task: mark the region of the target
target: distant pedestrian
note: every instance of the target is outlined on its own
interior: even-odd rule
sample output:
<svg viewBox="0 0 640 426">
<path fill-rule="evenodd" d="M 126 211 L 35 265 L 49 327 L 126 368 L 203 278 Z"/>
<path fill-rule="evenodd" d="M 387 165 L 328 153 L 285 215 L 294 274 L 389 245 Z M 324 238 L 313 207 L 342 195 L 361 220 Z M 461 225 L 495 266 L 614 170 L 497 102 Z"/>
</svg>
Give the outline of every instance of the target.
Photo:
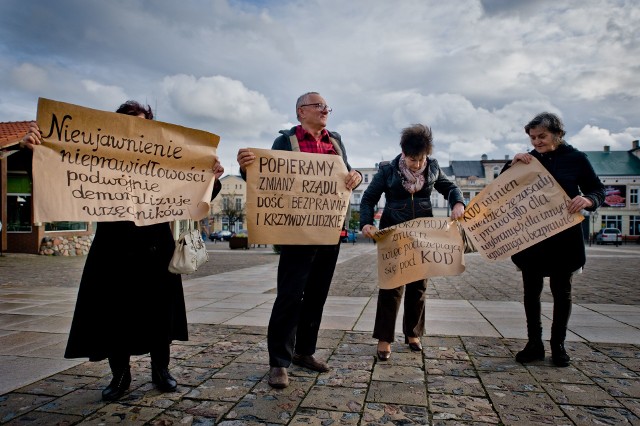
<svg viewBox="0 0 640 426">
<path fill-rule="evenodd" d="M 567 367 L 571 361 L 564 346 L 568 324 L 572 308 L 572 281 L 574 274 L 581 272 L 586 262 L 586 258 L 582 224 L 578 224 L 542 241 L 512 256 L 512 261 L 521 270 L 524 290 L 524 307 L 526 316 L 528 341 L 524 349 L 517 353 L 515 360 L 524 363 L 545 359 L 545 351 L 542 339 L 541 306 L 540 297 L 543 289 L 544 277 L 548 277 L 553 298 L 553 317 L 550 342 L 552 361 L 556 366 Z M 502 173 L 519 161 L 528 165 L 535 157 L 548 170 L 571 199 L 568 209 L 568 213 L 576 213 L 582 210 L 594 211 L 603 203 L 605 195 L 604 186 L 594 171 L 586 155 L 564 141 L 565 130 L 561 119 L 555 114 L 544 112 L 534 117 L 524 128 L 534 149 L 529 152 L 516 154 L 511 162 L 505 164 Z"/>
</svg>

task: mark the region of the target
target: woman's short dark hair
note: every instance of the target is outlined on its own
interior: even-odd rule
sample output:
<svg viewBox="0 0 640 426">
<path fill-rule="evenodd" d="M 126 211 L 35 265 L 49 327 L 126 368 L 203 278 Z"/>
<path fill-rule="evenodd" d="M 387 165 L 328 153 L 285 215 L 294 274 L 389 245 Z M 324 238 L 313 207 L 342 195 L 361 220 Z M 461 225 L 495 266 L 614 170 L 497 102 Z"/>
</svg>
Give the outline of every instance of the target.
<svg viewBox="0 0 640 426">
<path fill-rule="evenodd" d="M 403 129 L 401 133 L 400 145 L 403 153 L 408 156 L 417 156 L 425 154 L 428 156 L 432 153 L 433 143 L 432 131 L 429 127 L 422 124 L 414 124 Z"/>
<path fill-rule="evenodd" d="M 130 100 L 120 105 L 116 112 L 128 115 L 137 116 L 141 114 L 144 114 L 145 119 L 153 120 L 154 116 L 151 108 L 148 104 L 146 107 L 136 101 Z"/>
<path fill-rule="evenodd" d="M 556 115 L 552 113 L 546 112 L 542 112 L 534 117 L 524 128 L 526 133 L 529 135 L 530 129 L 540 127 L 544 127 L 550 132 L 556 135 L 561 139 L 563 138 L 566 133 L 564 127 L 562 120 Z"/>
</svg>

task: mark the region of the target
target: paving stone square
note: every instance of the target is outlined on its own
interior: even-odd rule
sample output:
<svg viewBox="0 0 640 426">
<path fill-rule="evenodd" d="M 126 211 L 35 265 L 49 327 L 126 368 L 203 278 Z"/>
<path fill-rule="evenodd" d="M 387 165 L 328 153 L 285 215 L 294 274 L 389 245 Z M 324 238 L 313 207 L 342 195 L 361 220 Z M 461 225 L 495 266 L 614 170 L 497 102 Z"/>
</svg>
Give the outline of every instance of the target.
<svg viewBox="0 0 640 426">
<path fill-rule="evenodd" d="M 429 326 L 422 338 L 423 351 L 413 353 L 404 342 L 399 316 L 390 361 L 381 363 L 376 356 L 376 343 L 371 330 L 377 295 L 375 267 L 375 246 L 360 243 L 343 247 L 330 292 L 333 310 L 363 306 L 360 320 L 339 329 L 321 328 L 315 356 L 328 362 L 332 370 L 323 374 L 294 365 L 289 367 L 290 387 L 275 390 L 266 383 L 269 369 L 266 337 L 269 309 L 253 312 L 245 325 L 239 316 L 233 324 L 189 322 L 189 341 L 172 344 L 170 369 L 179 384 L 176 392 L 160 393 L 151 382 L 149 355 L 131 357 L 132 386 L 119 402 L 102 402 L 101 391 L 112 379 L 107 361 L 76 360 L 49 373 L 37 374 L 38 368 L 11 370 L 9 366 L 37 366 L 41 363 L 61 362 L 66 338 L 64 331 L 47 330 L 47 320 L 40 318 L 36 332 L 32 316 L 60 316 L 51 325 L 69 320 L 84 259 L 43 259 L 39 256 L 0 256 L 0 350 L 0 385 L 10 376 L 34 377 L 0 394 L 0 425 L 100 425 L 113 423 L 131 425 L 219 425 L 228 426 L 277 425 L 377 425 L 419 424 L 440 426 L 640 424 L 640 339 L 618 343 L 605 332 L 584 337 L 576 333 L 565 343 L 572 360 L 568 368 L 554 367 L 546 336 L 546 359 L 522 365 L 513 358 L 526 344 L 526 336 L 475 335 L 430 333 Z M 574 290 L 575 324 L 582 323 L 593 311 L 617 326 L 627 327 L 626 336 L 640 335 L 640 289 L 634 284 L 639 272 L 640 245 L 632 247 L 594 247 L 587 251 L 590 271 L 577 277 Z M 462 276 L 429 279 L 428 291 L 430 303 L 440 303 L 437 321 L 457 320 L 452 303 L 474 309 L 474 315 L 499 329 L 504 318 L 522 318 L 522 282 L 511 261 L 488 263 L 472 255 Z M 277 256 L 267 251 L 238 253 L 216 245 L 216 260 L 183 281 L 189 306 L 204 306 L 197 296 L 201 290 L 209 300 L 218 293 L 229 297 L 230 287 L 242 282 L 256 284 L 256 277 L 273 285 L 255 296 L 241 294 L 235 300 L 255 298 L 256 304 L 266 303 L 264 297 L 275 293 L 275 268 L 262 268 L 277 263 Z M 54 287 L 36 274 L 39 261 L 60 281 Z M 549 314 L 552 299 L 546 280 L 542 298 L 545 314 Z M 620 273 L 612 274 L 610 259 L 615 256 Z M 48 300 L 55 306 L 33 311 Z M 255 325 L 255 315 L 263 315 L 261 325 Z"/>
</svg>

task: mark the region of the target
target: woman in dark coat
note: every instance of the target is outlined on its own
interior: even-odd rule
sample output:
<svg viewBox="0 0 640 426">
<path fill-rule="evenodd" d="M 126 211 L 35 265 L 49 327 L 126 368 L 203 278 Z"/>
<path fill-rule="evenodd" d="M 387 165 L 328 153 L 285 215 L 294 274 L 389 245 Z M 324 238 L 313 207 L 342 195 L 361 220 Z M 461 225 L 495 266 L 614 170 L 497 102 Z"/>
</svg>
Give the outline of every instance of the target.
<svg viewBox="0 0 640 426">
<path fill-rule="evenodd" d="M 554 302 L 550 344 L 553 362 L 556 366 L 565 367 L 569 365 L 570 359 L 564 347 L 568 323 L 572 306 L 571 288 L 573 275 L 581 271 L 586 262 L 584 239 L 581 223 L 576 225 L 542 241 L 512 256 L 512 260 L 522 273 L 524 292 L 524 305 L 527 323 L 528 342 L 523 350 L 517 353 L 516 358 L 518 362 L 525 363 L 544 359 L 545 352 L 542 340 L 541 307 L 540 299 L 544 277 L 549 277 L 550 287 Z M 571 200 L 568 206 L 568 213 L 576 213 L 582 210 L 594 211 L 603 203 L 605 195 L 604 186 L 595 173 L 586 155 L 565 142 L 563 138 L 565 133 L 561 119 L 554 114 L 545 112 L 538 115 L 525 126 L 525 131 L 529 136 L 533 149 L 528 153 L 520 153 L 515 155 L 513 160 L 505 165 L 503 172 L 518 161 L 528 164 L 533 157 L 540 161 L 565 191 Z"/>
<path fill-rule="evenodd" d="M 160 391 L 168 392 L 176 390 L 177 383 L 168 370 L 170 355 L 170 343 L 174 340 L 188 341 L 187 320 L 181 275 L 171 273 L 167 270 L 176 244 L 169 222 L 140 226 L 128 221 L 98 222 L 94 239 L 87 257 L 80 284 L 75 310 L 64 358 L 87 358 L 91 361 L 99 361 L 108 358 L 113 377 L 112 382 L 102 391 L 102 398 L 107 401 L 118 400 L 126 391 L 131 383 L 130 356 L 150 353 L 153 382 Z M 145 107 L 134 101 L 128 101 L 120 106 L 116 112 L 153 120 L 153 112 L 149 106 Z M 36 123 L 32 123 L 29 131 L 22 141 L 27 145 L 41 143 L 41 135 Z M 219 178 L 224 171 L 216 156 L 213 167 L 216 178 L 212 199 L 217 195 L 221 188 Z"/>
<path fill-rule="evenodd" d="M 421 124 L 416 124 L 402 130 L 400 144 L 402 153 L 389 163 L 381 166 L 363 195 L 360 206 L 361 228 L 365 237 L 371 237 L 378 230 L 373 224 L 374 209 L 383 194 L 386 200 L 379 227 L 384 228 L 420 217 L 433 217 L 430 197 L 434 188 L 446 198 L 451 208 L 451 218 L 455 220 L 462 217 L 464 213 L 463 197 L 458 187 L 445 176 L 435 159 L 428 158 L 432 151 L 432 134 L 430 128 Z M 403 332 L 411 350 L 422 351 L 420 339 L 424 332 L 425 324 L 425 305 L 427 280 L 423 279 L 394 289 L 380 289 L 378 298 L 373 337 L 378 339 L 377 356 L 382 361 L 389 360 L 391 353 L 391 344 L 394 340 L 395 325 L 401 300 L 406 287 L 404 303 Z"/>
</svg>

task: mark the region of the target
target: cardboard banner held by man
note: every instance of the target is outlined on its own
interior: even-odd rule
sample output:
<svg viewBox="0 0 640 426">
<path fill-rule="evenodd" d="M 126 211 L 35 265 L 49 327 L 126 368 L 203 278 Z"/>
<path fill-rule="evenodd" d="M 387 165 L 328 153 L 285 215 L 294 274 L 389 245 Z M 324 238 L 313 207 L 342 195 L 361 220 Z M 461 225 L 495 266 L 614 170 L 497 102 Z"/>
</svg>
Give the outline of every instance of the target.
<svg viewBox="0 0 640 426">
<path fill-rule="evenodd" d="M 326 245 L 337 244 L 349 205 L 350 191 L 346 186 L 345 181 L 348 171 L 341 157 L 336 155 L 303 153 L 286 151 L 250 148 L 257 158 L 247 169 L 246 179 L 247 185 L 246 219 L 250 244 L 281 244 Z"/>
<path fill-rule="evenodd" d="M 458 275 L 463 273 L 465 269 L 463 241 L 456 223 L 448 218 L 418 218 L 377 231 L 374 236 L 377 246 L 378 286 L 383 289 L 392 289 L 416 281 L 430 277 Z"/>
<path fill-rule="evenodd" d="M 528 165 L 518 161 L 475 196 L 466 207 L 464 217 L 460 222 L 480 254 L 490 261 L 495 261 L 507 258 L 518 252 L 581 222 L 585 218 L 581 213 L 568 214 L 567 206 L 571 200 L 555 179 L 535 157 Z"/>
<path fill-rule="evenodd" d="M 208 215 L 211 194 L 215 180 L 212 168 L 213 160 L 220 137 L 207 132 L 127 115 L 96 110 L 40 98 L 38 104 L 37 122 L 43 137 L 43 144 L 35 147 L 33 154 L 33 188 L 38 200 L 34 207 L 35 222 L 70 221 L 134 221 L 138 226 L 183 219 L 200 219 Z"/>
</svg>

